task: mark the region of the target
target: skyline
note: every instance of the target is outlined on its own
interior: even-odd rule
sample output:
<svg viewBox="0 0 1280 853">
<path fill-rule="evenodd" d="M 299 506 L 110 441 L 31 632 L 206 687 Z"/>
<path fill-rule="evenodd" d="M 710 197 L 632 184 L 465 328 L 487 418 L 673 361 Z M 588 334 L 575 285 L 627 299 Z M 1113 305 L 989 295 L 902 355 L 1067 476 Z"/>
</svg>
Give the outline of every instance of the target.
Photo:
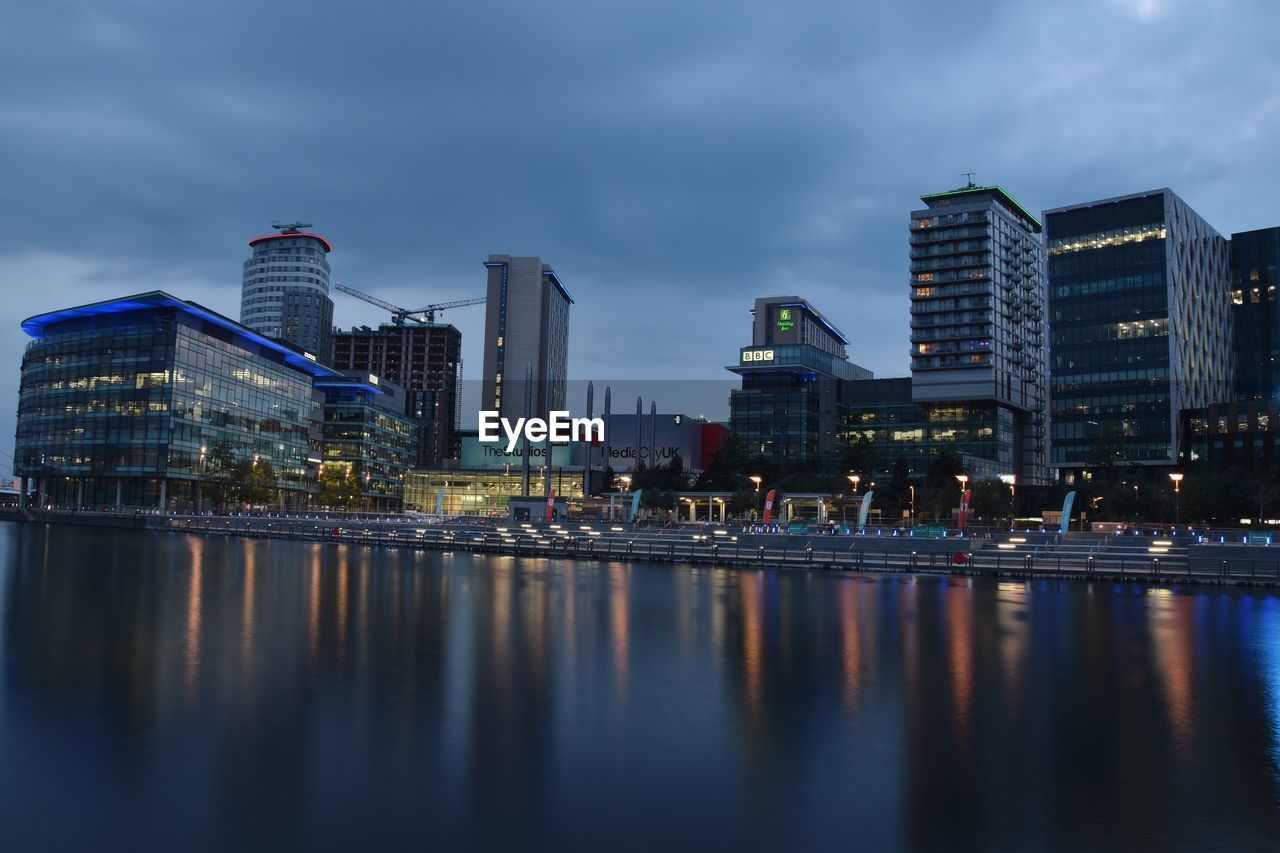
<svg viewBox="0 0 1280 853">
<path fill-rule="evenodd" d="M 182 13 L 143 1 L 111 13 L 89 6 L 20 9 L 0 66 L 25 85 L 4 95 L 0 143 L 11 200 L 0 215 L 0 274 L 9 287 L 8 328 L 33 314 L 158 287 L 236 318 L 248 239 L 270 232 L 270 220 L 303 217 L 334 242 L 332 278 L 395 303 L 414 305 L 478 295 L 490 252 L 537 255 L 555 267 L 577 299 L 570 322 L 570 379 L 720 378 L 750 334 L 749 310 L 755 297 L 797 292 L 851 335 L 850 359 L 884 377 L 908 373 L 907 224 L 920 195 L 961 186 L 968 170 L 979 184 L 999 184 L 1031 211 L 1170 186 L 1224 235 L 1280 224 L 1280 197 L 1267 146 L 1280 128 L 1280 101 L 1269 84 L 1278 68 L 1259 21 L 1277 14 L 1263 3 L 1195 10 L 1186 3 L 1100 1 L 1084 7 L 1030 11 L 1008 3 L 920 16 L 918 9 L 828 9 L 745 18 L 667 6 L 631 12 L 562 6 L 550 17 L 518 7 L 450 10 L 443 16 L 404 7 L 391 29 L 377 16 L 341 15 L 342 5 L 319 5 L 305 17 L 234 3 Z M 441 315 L 463 331 L 464 378 L 479 380 L 484 311 L 470 307 Z M 12 436 L 22 335 L 12 334 L 0 391 L 12 402 L 0 415 L 0 429 Z M 334 293 L 338 327 L 382 322 L 378 309 Z M 626 41 L 592 38 L 600 28 L 628 34 Z M 197 28 L 207 36 L 193 44 L 182 35 Z"/>
</svg>

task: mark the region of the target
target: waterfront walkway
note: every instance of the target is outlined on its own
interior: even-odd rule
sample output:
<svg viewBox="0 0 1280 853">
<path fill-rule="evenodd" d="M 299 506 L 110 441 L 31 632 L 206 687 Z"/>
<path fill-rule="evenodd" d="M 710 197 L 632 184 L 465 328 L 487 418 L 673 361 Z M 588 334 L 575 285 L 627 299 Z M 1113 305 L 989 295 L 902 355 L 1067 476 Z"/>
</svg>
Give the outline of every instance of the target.
<svg viewBox="0 0 1280 853">
<path fill-rule="evenodd" d="M 646 561 L 746 568 L 783 568 L 849 572 L 876 572 L 1175 583 L 1252 584 L 1280 587 L 1280 547 L 1191 543 L 1188 536 L 1166 538 L 1089 534 L 1005 533 L 974 538 L 915 538 L 906 536 L 751 533 L 737 525 L 703 524 L 669 528 L 648 528 L 602 522 L 522 523 L 480 518 L 443 519 L 379 515 L 344 517 L 272 515 L 230 516 L 43 510 L 26 510 L 25 521 L 139 528 L 161 531 L 287 539 L 367 546 L 474 552 L 538 557 Z"/>
</svg>

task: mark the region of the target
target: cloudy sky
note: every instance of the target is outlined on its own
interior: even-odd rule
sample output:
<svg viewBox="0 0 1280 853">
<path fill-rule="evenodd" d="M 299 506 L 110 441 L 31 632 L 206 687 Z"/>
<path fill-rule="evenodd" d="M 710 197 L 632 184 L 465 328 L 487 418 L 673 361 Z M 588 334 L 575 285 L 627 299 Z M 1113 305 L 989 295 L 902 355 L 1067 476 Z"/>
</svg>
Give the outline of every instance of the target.
<svg viewBox="0 0 1280 853">
<path fill-rule="evenodd" d="M 1280 11 L 1274 2 L 1115 0 L 1067 3 L 899 3 L 543 2 L 186 3 L 175 0 L 46 0 L 7 6 L 0 39 L 0 317 L 10 332 L 0 340 L 0 434 L 11 436 L 21 349 L 20 319 L 41 311 L 159 287 L 237 317 L 245 243 L 276 219 L 303 219 L 332 240 L 334 278 L 404 305 L 479 295 L 488 253 L 538 254 L 554 266 L 577 299 L 570 328 L 572 378 L 719 377 L 749 338 L 749 306 L 758 294 L 804 294 L 848 333 L 851 358 L 882 375 L 905 374 L 907 363 L 907 221 L 921 194 L 956 187 L 967 170 L 1006 188 L 1031 211 L 1168 185 L 1225 233 L 1280 224 L 1280 55 L 1274 47 Z M 463 330 L 467 376 L 480 376 L 483 310 L 472 307 L 444 315 Z M 380 322 L 379 310 L 337 293 L 337 323 Z"/>
</svg>

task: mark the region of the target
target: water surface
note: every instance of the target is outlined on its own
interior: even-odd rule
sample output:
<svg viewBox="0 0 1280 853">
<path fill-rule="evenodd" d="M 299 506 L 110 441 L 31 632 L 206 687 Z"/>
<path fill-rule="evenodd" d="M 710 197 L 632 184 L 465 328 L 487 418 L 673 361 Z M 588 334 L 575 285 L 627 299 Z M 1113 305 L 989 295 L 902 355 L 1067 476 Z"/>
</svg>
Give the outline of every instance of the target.
<svg viewBox="0 0 1280 853">
<path fill-rule="evenodd" d="M 495 849 L 514 850 L 1275 849 L 1280 838 L 1280 598 L 1271 592 L 714 569 L 438 553 L 101 529 L 0 524 L 0 828 L 6 849 Z"/>
</svg>

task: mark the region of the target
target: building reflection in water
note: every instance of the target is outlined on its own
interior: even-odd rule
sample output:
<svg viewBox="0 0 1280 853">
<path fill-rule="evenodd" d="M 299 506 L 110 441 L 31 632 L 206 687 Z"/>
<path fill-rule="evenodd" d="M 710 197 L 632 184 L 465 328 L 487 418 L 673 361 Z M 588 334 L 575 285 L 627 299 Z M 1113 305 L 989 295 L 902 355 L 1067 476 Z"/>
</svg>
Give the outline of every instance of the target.
<svg viewBox="0 0 1280 853">
<path fill-rule="evenodd" d="M 952 581 L 946 589 L 945 598 L 947 629 L 947 647 L 949 651 L 949 673 L 952 693 L 951 712 L 954 728 L 954 735 L 958 743 L 968 743 L 971 732 L 971 721 L 974 681 L 973 638 L 975 628 L 972 611 L 972 591 L 970 582 L 966 579 Z"/>
<path fill-rule="evenodd" d="M 1028 616 L 1030 593 L 1027 582 L 999 582 L 997 588 L 996 606 L 999 637 L 1000 666 L 1006 701 L 1012 710 L 1021 713 L 1025 695 L 1027 658 L 1030 636 L 1030 626 Z"/>
<path fill-rule="evenodd" d="M 615 688 L 619 703 L 626 703 L 630 660 L 630 580 L 628 567 L 620 564 L 611 564 L 608 569 L 610 631 L 614 673 Z"/>
<path fill-rule="evenodd" d="M 183 679 L 185 697 L 189 701 L 194 700 L 199 672 L 201 631 L 202 579 L 205 542 L 204 537 L 191 537 L 186 540 L 189 550 L 190 571 L 188 582 L 186 617 L 184 670 Z"/>
<path fill-rule="evenodd" d="M 162 833 L 195 827 L 215 846 L 386 846 L 428 836 L 442 847 L 660 848 L 693 838 L 706 847 L 836 849 L 855 841 L 869 849 L 972 847 L 976 849 L 1172 847 L 1192 838 L 1206 848 L 1264 847 L 1280 830 L 1280 606 L 1275 595 L 1233 591 L 1165 591 L 1126 586 L 720 569 L 434 553 L 83 528 L 69 534 L 1 526 L 0 662 L 0 801 L 73 849 L 91 847 L 112 819 Z M 103 780 L 92 807 L 68 794 L 78 779 Z"/>
<path fill-rule="evenodd" d="M 1280 803 L 1280 599 L 1270 597 L 1258 606 L 1258 630 L 1256 636 L 1246 638 L 1258 651 L 1258 657 L 1261 663 L 1260 674 L 1266 706 L 1268 727 L 1271 738 L 1271 753 L 1274 771 L 1272 780 L 1276 801 Z"/>
<path fill-rule="evenodd" d="M 743 675 L 747 705 L 746 711 L 749 718 L 755 720 L 759 718 L 762 710 L 764 666 L 764 616 L 763 611 L 765 574 L 759 571 L 745 571 L 740 574 L 738 580 L 741 619 Z"/>
<path fill-rule="evenodd" d="M 1189 749 L 1195 726 L 1193 699 L 1194 683 L 1196 674 L 1194 601 L 1184 596 L 1178 596 L 1168 589 L 1157 588 L 1149 590 L 1146 612 L 1157 674 L 1164 693 L 1164 704 L 1169 728 L 1180 756 L 1185 759 L 1190 757 Z"/>
<path fill-rule="evenodd" d="M 861 628 L 858 610 L 859 593 L 867 587 L 863 585 L 850 581 L 840 584 L 838 591 L 838 596 L 842 639 L 843 683 L 843 693 L 847 708 L 851 713 L 857 710 L 861 673 Z"/>
</svg>

